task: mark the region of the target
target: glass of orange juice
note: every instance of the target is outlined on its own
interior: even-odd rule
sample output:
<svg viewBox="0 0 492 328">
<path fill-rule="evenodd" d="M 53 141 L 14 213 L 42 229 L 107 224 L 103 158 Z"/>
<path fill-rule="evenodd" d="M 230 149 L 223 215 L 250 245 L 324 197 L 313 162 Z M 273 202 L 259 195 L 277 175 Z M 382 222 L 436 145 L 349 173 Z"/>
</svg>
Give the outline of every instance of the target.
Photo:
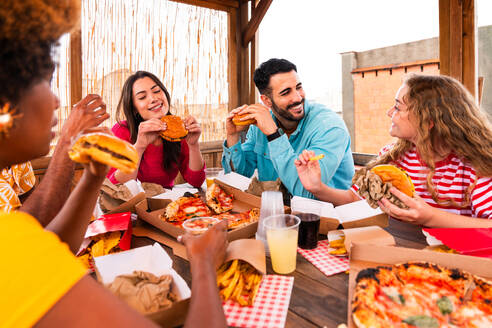
<svg viewBox="0 0 492 328">
<path fill-rule="evenodd" d="M 214 168 L 205 168 L 205 171 L 207 188 L 211 186 L 214 182 L 214 179 L 218 177 L 219 175 L 223 170 L 224 169 L 216 167 Z"/>
<path fill-rule="evenodd" d="M 299 217 L 287 214 L 280 214 L 267 217 L 264 222 L 264 226 L 266 231 L 266 235 L 273 269 L 276 273 L 283 274 L 287 274 L 293 272 L 296 268 L 297 245 L 298 239 L 298 233 L 300 221 Z"/>
</svg>

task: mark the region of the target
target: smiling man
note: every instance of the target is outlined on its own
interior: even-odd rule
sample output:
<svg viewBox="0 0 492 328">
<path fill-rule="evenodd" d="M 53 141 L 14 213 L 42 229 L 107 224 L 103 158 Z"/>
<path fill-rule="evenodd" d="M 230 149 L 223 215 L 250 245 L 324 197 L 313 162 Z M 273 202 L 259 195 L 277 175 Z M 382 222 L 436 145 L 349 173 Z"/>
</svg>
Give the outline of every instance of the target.
<svg viewBox="0 0 492 328">
<path fill-rule="evenodd" d="M 350 137 L 343 121 L 338 115 L 323 105 L 306 102 L 303 88 L 298 76 L 296 66 L 287 60 L 274 58 L 263 63 L 254 71 L 254 81 L 261 95 L 262 104 L 244 105 L 231 111 L 226 121 L 227 139 L 224 144 L 222 164 L 226 172 L 234 171 L 250 178 L 257 168 L 259 181 L 275 180 L 279 178 L 292 195 L 314 198 L 312 194 L 305 189 L 299 179 L 294 162 L 303 149 L 308 149 L 325 156 L 320 161 L 322 182 L 330 186 L 340 189 L 349 189 L 354 171 L 354 166 L 350 146 Z M 240 132 L 248 128 L 248 125 L 235 125 L 232 119 L 236 115 L 241 115 L 241 121 L 255 119 L 256 123 L 250 126 L 244 143 L 240 143 Z"/>
</svg>

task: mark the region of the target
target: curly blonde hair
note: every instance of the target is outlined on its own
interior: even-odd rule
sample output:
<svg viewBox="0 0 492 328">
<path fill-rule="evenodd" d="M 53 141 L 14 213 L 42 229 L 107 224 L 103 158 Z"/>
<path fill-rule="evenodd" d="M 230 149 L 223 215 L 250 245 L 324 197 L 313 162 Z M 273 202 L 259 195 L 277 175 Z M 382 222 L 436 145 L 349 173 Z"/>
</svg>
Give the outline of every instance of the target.
<svg viewBox="0 0 492 328">
<path fill-rule="evenodd" d="M 450 204 L 466 207 L 470 204 L 470 194 L 476 182 L 472 183 L 466 192 L 462 204 L 457 204 L 451 199 L 440 199 L 432 181 L 435 171 L 434 154 L 445 155 L 442 150 L 451 150 L 461 159 L 475 169 L 477 176 L 488 177 L 492 176 L 492 126 L 485 114 L 481 112 L 472 96 L 458 80 L 447 76 L 434 76 L 411 74 L 405 78 L 403 84 L 408 87 L 408 93 L 402 97 L 417 128 L 416 150 L 429 169 L 426 180 L 427 188 L 435 202 L 446 206 Z M 368 169 L 380 164 L 394 162 L 400 159 L 414 144 L 408 140 L 398 139 L 393 148 L 367 165 Z"/>
</svg>

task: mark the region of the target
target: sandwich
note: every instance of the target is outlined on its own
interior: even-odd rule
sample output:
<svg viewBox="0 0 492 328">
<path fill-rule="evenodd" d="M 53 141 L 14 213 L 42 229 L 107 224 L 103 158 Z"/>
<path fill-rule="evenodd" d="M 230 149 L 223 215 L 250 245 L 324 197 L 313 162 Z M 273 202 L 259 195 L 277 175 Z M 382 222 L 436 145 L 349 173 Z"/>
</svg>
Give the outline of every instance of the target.
<svg viewBox="0 0 492 328">
<path fill-rule="evenodd" d="M 237 114 L 232 118 L 233 123 L 237 126 L 241 126 L 246 125 L 255 124 L 257 123 L 256 119 L 250 119 L 241 121 L 241 117 L 242 118 L 250 114 L 245 114 L 241 115 Z"/>
<path fill-rule="evenodd" d="M 165 131 L 160 132 L 160 136 L 164 139 L 168 141 L 174 142 L 178 142 L 185 138 L 189 134 L 185 127 L 184 123 L 180 117 L 172 115 L 166 115 L 161 118 L 162 122 L 166 123 L 167 127 Z"/>
<path fill-rule="evenodd" d="M 131 173 L 137 169 L 137 165 L 139 160 L 139 156 L 135 148 L 129 143 L 114 136 L 103 133 L 99 132 L 82 135 L 76 140 L 69 152 L 69 156 L 74 162 L 83 163 L 87 163 L 91 160 L 105 164 L 120 170 L 125 173 Z"/>
<path fill-rule="evenodd" d="M 396 188 L 410 197 L 413 197 L 415 190 L 413 183 L 409 177 L 406 171 L 395 166 L 387 164 L 388 165 L 378 165 L 372 168 L 371 171 L 376 174 L 380 177 L 383 183 L 389 182 L 392 186 Z"/>
<path fill-rule="evenodd" d="M 378 203 L 382 198 L 386 198 L 392 203 L 401 208 L 407 208 L 407 206 L 398 198 L 390 192 L 390 188 L 394 187 L 410 197 L 413 197 L 415 190 L 413 183 L 405 171 L 393 165 L 385 164 L 387 165 L 378 165 L 369 170 L 364 168 L 360 170 L 354 175 L 353 182 L 358 188 L 358 192 L 368 203 L 371 207 L 376 208 L 378 207 Z"/>
</svg>

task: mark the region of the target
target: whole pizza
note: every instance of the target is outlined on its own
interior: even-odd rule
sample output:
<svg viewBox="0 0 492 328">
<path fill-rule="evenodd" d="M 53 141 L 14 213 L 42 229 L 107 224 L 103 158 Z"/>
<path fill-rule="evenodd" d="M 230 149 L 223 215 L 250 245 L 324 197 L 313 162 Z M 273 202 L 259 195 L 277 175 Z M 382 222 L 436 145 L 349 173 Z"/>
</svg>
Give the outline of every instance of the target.
<svg viewBox="0 0 492 328">
<path fill-rule="evenodd" d="M 354 323 L 358 327 L 422 327 L 426 328 L 441 327 L 492 327 L 492 283 L 474 275 L 458 269 L 449 269 L 434 264 L 421 262 L 411 262 L 392 266 L 382 266 L 363 270 L 357 275 L 354 297 L 352 301 L 352 314 Z"/>
</svg>

